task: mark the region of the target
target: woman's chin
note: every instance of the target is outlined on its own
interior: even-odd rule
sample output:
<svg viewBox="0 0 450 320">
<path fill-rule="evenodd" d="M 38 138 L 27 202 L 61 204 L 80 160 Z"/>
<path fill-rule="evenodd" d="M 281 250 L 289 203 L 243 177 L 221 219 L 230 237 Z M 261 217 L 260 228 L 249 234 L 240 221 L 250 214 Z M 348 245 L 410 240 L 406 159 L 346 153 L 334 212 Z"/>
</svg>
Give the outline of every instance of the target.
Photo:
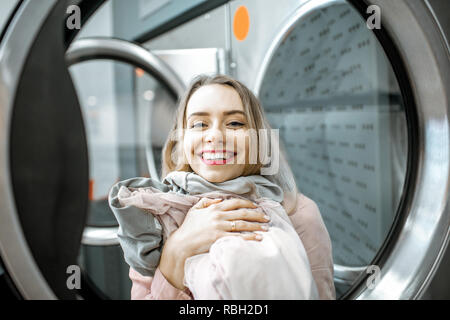
<svg viewBox="0 0 450 320">
<path fill-rule="evenodd" d="M 197 174 L 204 178 L 206 180 L 213 183 L 219 183 L 227 181 L 241 176 L 243 172 L 243 168 L 232 168 L 225 166 L 213 166 L 210 168 L 203 168 L 197 171 L 195 170 Z"/>
</svg>

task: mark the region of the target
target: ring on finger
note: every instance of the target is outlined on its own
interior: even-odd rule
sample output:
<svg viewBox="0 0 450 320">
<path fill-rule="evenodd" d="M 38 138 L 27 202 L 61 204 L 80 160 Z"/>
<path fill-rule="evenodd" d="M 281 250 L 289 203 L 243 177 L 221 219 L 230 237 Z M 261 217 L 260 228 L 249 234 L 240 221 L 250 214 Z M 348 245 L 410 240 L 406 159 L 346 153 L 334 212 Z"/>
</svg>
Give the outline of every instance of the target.
<svg viewBox="0 0 450 320">
<path fill-rule="evenodd" d="M 231 221 L 231 232 L 234 232 L 236 229 L 236 222 L 235 221 Z"/>
</svg>

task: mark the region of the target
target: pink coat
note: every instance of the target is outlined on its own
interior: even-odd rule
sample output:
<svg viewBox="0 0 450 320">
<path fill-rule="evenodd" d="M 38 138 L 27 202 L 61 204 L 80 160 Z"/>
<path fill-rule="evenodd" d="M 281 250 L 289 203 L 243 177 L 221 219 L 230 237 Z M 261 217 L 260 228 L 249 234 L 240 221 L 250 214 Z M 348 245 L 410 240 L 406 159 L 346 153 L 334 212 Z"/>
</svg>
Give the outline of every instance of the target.
<svg viewBox="0 0 450 320">
<path fill-rule="evenodd" d="M 289 217 L 306 250 L 311 267 L 312 274 L 317 287 L 320 299 L 335 299 L 335 291 L 333 277 L 333 263 L 331 242 L 326 228 L 321 217 L 318 207 L 312 200 L 299 193 L 296 209 Z M 157 267 L 154 277 L 149 277 L 143 276 L 130 267 L 129 275 L 132 282 L 131 299 L 136 300 L 188 300 L 193 299 L 192 295 L 188 289 L 180 290 L 170 284 Z"/>
</svg>

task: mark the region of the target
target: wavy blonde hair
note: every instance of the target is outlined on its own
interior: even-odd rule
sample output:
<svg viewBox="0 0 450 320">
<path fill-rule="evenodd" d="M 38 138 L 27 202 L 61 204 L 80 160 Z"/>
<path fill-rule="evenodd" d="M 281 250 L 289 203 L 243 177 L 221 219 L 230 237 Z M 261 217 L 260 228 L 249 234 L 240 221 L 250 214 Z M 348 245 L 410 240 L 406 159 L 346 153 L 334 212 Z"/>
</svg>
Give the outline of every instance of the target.
<svg viewBox="0 0 450 320">
<path fill-rule="evenodd" d="M 162 178 L 173 171 L 193 171 L 186 159 L 183 149 L 184 132 L 186 128 L 186 111 L 188 103 L 192 95 L 200 88 L 207 85 L 217 84 L 231 87 L 239 94 L 249 126 L 249 129 L 253 129 L 257 132 L 269 132 L 272 130 L 264 115 L 262 107 L 259 101 L 253 93 L 243 84 L 237 80 L 225 75 L 201 75 L 194 78 L 179 103 L 174 124 L 163 148 L 162 161 Z M 295 180 L 282 152 L 278 141 L 276 141 L 276 147 L 280 157 L 279 169 L 277 173 L 267 177 L 281 187 L 285 194 L 285 199 L 283 205 L 288 213 L 292 212 L 295 206 L 297 197 L 297 191 Z M 257 156 L 256 164 L 247 163 L 244 169 L 244 176 L 261 174 L 261 169 L 263 165 L 259 156 Z M 265 137 L 261 137 L 259 134 L 254 137 L 250 136 L 248 141 L 250 148 L 264 144 L 270 140 Z M 257 138 L 257 142 L 252 140 Z"/>
</svg>

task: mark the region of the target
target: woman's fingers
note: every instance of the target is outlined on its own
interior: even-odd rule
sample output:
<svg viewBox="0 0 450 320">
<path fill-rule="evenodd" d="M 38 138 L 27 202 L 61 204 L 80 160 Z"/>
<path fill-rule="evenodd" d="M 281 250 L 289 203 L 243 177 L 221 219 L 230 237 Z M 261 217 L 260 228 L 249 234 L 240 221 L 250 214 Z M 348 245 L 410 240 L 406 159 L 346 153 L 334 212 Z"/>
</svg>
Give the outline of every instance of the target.
<svg viewBox="0 0 450 320">
<path fill-rule="evenodd" d="M 255 221 L 256 222 L 266 222 L 270 221 L 270 218 L 261 210 L 238 209 L 236 210 L 221 212 L 223 213 L 219 216 L 223 219 L 228 221 L 235 220 Z"/>
<path fill-rule="evenodd" d="M 254 209 L 258 207 L 252 202 L 248 200 L 240 199 L 229 199 L 215 205 L 218 210 L 227 211 L 243 208 L 249 208 Z"/>
<path fill-rule="evenodd" d="M 261 224 L 255 223 L 239 220 L 235 220 L 231 221 L 223 221 L 221 225 L 222 225 L 222 229 L 228 232 L 233 232 L 252 231 L 267 231 L 269 227 L 265 224 Z"/>
<path fill-rule="evenodd" d="M 228 232 L 223 235 L 225 236 L 237 236 L 241 237 L 245 240 L 249 240 L 260 241 L 264 238 L 263 237 L 261 234 L 255 233 L 241 233 L 243 234 L 237 233 Z"/>
<path fill-rule="evenodd" d="M 223 200 L 221 199 L 216 199 L 202 198 L 201 200 L 197 202 L 198 203 L 193 206 L 196 209 L 202 209 L 210 206 L 210 205 L 219 203 Z"/>
</svg>

